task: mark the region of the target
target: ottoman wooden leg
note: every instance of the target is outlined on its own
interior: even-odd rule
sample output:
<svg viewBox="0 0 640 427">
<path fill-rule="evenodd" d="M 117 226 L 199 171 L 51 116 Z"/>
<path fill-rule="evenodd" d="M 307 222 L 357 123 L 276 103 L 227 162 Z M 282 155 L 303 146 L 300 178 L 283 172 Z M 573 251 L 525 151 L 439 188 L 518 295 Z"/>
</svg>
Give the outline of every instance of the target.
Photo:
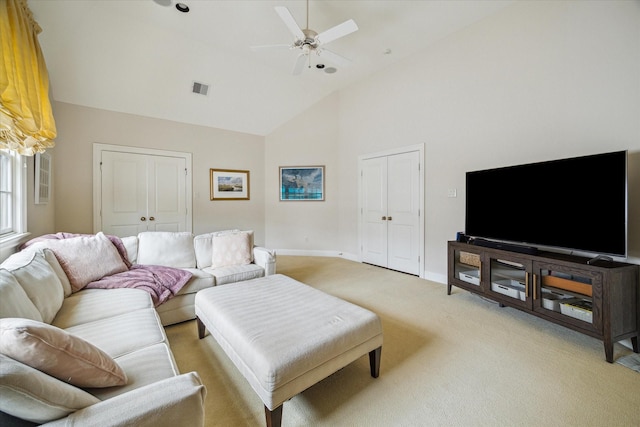
<svg viewBox="0 0 640 427">
<path fill-rule="evenodd" d="M 273 410 L 269 410 L 265 405 L 265 409 L 266 423 L 267 427 L 281 427 L 283 405 L 281 405 Z"/>
<path fill-rule="evenodd" d="M 376 349 L 369 352 L 369 356 L 371 376 L 374 378 L 378 378 L 380 369 L 381 351 L 381 347 L 376 348 Z"/>
<path fill-rule="evenodd" d="M 198 331 L 198 335 L 199 339 L 205 338 L 204 337 L 206 333 L 206 328 L 202 321 L 197 317 L 196 318 Z"/>
</svg>

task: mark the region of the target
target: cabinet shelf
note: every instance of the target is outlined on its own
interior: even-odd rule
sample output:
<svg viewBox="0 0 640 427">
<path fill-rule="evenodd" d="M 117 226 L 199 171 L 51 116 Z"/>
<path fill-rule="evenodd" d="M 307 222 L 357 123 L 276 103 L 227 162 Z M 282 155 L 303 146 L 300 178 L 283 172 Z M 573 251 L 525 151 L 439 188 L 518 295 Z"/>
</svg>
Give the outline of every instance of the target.
<svg viewBox="0 0 640 427">
<path fill-rule="evenodd" d="M 640 266 L 618 262 L 589 264 L 585 258 L 563 254 L 541 253 L 534 255 L 511 252 L 499 249 L 481 247 L 459 242 L 448 242 L 448 280 L 447 291 L 450 295 L 454 286 L 496 301 L 502 306 L 512 307 L 594 337 L 603 341 L 606 359 L 610 363 L 614 361 L 613 346 L 615 342 L 630 338 L 634 352 L 639 353 L 640 323 Z M 474 280 L 462 278 L 461 273 L 470 274 Z M 463 261 L 473 258 L 473 265 Z"/>
<path fill-rule="evenodd" d="M 570 291 L 583 295 L 592 296 L 592 285 L 590 284 L 555 276 L 551 275 L 546 275 L 541 278 L 542 286 L 548 287 L 552 287 L 563 290 Z"/>
</svg>

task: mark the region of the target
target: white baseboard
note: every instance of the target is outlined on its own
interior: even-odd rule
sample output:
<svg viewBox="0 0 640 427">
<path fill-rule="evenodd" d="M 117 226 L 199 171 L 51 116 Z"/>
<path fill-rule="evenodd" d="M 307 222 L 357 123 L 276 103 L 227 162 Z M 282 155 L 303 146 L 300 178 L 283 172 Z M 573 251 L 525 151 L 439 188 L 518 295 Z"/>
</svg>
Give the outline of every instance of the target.
<svg viewBox="0 0 640 427">
<path fill-rule="evenodd" d="M 336 251 L 309 250 L 287 249 L 276 249 L 275 251 L 278 255 L 301 256 L 335 257 L 342 258 L 353 261 L 359 262 L 358 256 L 354 254 Z"/>
<path fill-rule="evenodd" d="M 442 284 L 447 284 L 447 277 L 448 276 L 440 274 L 426 271 L 424 273 L 424 277 L 427 281 L 428 280 Z"/>
</svg>

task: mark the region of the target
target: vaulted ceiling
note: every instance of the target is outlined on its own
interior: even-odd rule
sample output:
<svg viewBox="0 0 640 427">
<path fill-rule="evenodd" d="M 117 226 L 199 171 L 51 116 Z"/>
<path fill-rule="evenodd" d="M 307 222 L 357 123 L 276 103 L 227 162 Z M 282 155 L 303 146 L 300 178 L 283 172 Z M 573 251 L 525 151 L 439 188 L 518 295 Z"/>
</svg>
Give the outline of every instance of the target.
<svg viewBox="0 0 640 427">
<path fill-rule="evenodd" d="M 306 0 L 183 0 L 189 8 L 188 14 L 178 11 L 174 0 L 29 0 L 29 5 L 43 31 L 39 37 L 49 72 L 53 99 L 61 102 L 260 135 L 266 135 L 328 95 L 425 49 L 434 43 L 506 7 L 514 1 L 482 0 L 335 0 L 311 0 L 308 4 L 309 27 L 319 33 L 352 18 L 360 29 L 327 45 L 328 49 L 353 61 L 347 66 L 341 66 L 314 55 L 300 75 L 293 76 L 292 71 L 298 52 L 284 48 L 253 51 L 250 46 L 293 43 L 293 36 L 273 8 L 277 6 L 287 7 L 300 27 L 306 28 L 307 4 Z M 192 90 L 194 81 L 209 85 L 208 95 L 195 94 Z M 336 68 L 336 73 L 326 73 L 327 68 Z M 324 69 L 316 68 L 317 63 L 327 65 Z"/>
</svg>

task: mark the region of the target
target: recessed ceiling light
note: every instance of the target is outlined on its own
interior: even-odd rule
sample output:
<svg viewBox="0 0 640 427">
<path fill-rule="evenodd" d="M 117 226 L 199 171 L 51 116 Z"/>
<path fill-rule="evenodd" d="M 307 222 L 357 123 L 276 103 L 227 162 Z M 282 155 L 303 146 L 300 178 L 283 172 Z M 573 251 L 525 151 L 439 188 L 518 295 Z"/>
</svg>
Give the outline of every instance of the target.
<svg viewBox="0 0 640 427">
<path fill-rule="evenodd" d="M 190 9 L 189 8 L 185 3 L 179 3 L 176 3 L 176 9 L 181 12 L 185 13 L 189 12 Z"/>
<path fill-rule="evenodd" d="M 325 65 L 324 64 L 320 64 L 320 63 L 316 65 L 316 68 L 321 69 L 325 68 Z"/>
</svg>

